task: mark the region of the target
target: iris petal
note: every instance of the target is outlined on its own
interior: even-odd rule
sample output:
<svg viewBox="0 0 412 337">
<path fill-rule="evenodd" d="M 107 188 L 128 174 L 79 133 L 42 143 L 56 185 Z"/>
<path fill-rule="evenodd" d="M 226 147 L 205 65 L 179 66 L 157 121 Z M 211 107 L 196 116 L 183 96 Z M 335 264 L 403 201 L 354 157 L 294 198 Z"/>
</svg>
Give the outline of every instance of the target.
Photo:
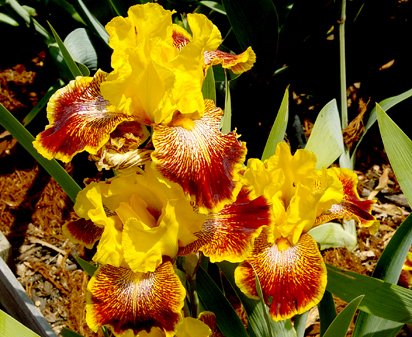
<svg viewBox="0 0 412 337">
<path fill-rule="evenodd" d="M 318 303 L 324 294 L 327 278 L 326 267 L 315 241 L 307 234 L 303 234 L 296 245 L 290 246 L 286 239 L 280 239 L 273 245 L 268 243 L 263 232 L 255 242 L 255 250 L 250 258 L 235 270 L 235 281 L 242 291 L 248 296 L 257 298 L 255 278 L 255 272 L 259 279 L 265 301 L 269 306 L 269 312 L 274 320 L 282 320 L 303 313 Z"/>
<path fill-rule="evenodd" d="M 261 197 L 251 200 L 247 191 L 243 188 L 235 202 L 224 207 L 219 213 L 211 215 L 204 225 L 200 232 L 195 233 L 198 239 L 180 250 L 178 254 L 183 255 L 198 251 L 202 251 L 204 255 L 209 257 L 212 263 L 226 260 L 230 262 L 241 262 L 249 255 L 253 247 L 253 241 L 259 234 L 263 226 L 268 225 L 270 221 L 269 210 L 269 206 L 265 198 Z"/>
<path fill-rule="evenodd" d="M 235 132 L 224 135 L 220 131 L 220 122 L 223 112 L 220 108 L 216 108 L 212 100 L 205 100 L 206 108 L 204 116 L 198 120 L 191 120 L 184 118 L 173 126 L 154 125 L 153 144 L 155 149 L 152 155 L 153 161 L 165 177 L 181 185 L 184 191 L 194 196 L 197 205 L 212 209 L 216 207 L 223 207 L 222 202 L 229 200 L 233 201 L 235 192 L 239 191 L 240 185 L 235 181 L 238 169 L 242 166 L 246 153 L 246 145 L 239 141 Z"/>
<path fill-rule="evenodd" d="M 76 220 L 70 221 L 63 225 L 63 232 L 72 242 L 82 244 L 87 248 L 91 249 L 94 245 L 100 238 L 103 232 L 103 228 L 96 225 L 91 221 L 81 218 Z"/>
<path fill-rule="evenodd" d="M 254 52 L 250 46 L 243 53 L 239 54 L 233 54 L 225 52 L 219 50 L 209 51 L 205 52 L 204 56 L 205 60 L 205 64 L 207 67 L 218 64 L 221 64 L 223 68 L 229 69 L 236 74 L 240 74 L 249 70 L 252 68 L 256 60 L 256 56 Z"/>
<path fill-rule="evenodd" d="M 108 141 L 111 132 L 123 121 L 132 120 L 132 117 L 108 109 L 108 102 L 101 97 L 100 89 L 100 85 L 105 79 L 107 75 L 104 71 L 97 71 L 94 77 L 78 77 L 63 88 L 58 90 L 51 98 L 48 104 L 47 109 L 48 118 L 50 123 L 45 130 L 38 134 L 33 144 L 37 151 L 45 157 L 49 159 L 55 158 L 67 162 L 71 160 L 75 154 L 84 151 L 94 154 Z"/>
<path fill-rule="evenodd" d="M 325 212 L 319 215 L 319 216 L 316 220 L 317 225 L 334 219 L 341 218 L 349 219 L 354 218 L 359 222 L 362 227 L 369 227 L 372 231 L 376 230 L 379 225 L 379 223 L 371 213 L 372 209 L 372 205 L 377 201 L 373 200 L 362 200 L 357 191 L 357 183 L 358 179 L 356 173 L 347 169 L 339 168 L 331 168 L 332 172 L 337 175 L 343 187 L 343 200 L 338 204 L 334 204 Z"/>
<path fill-rule="evenodd" d="M 86 306 L 86 319 L 89 326 L 96 332 L 100 326 L 109 325 L 117 336 L 130 330 L 135 334 L 144 330 L 149 331 L 153 327 L 158 327 L 164 331 L 167 337 L 174 335 L 173 331 L 182 318 L 181 311 L 184 305 L 185 291 L 174 271 L 171 261 L 166 261 L 157 268 L 155 272 L 147 273 L 133 273 L 130 269 L 122 267 L 117 268 L 109 265 L 102 265 L 91 279 L 88 285 L 88 302 Z"/>
</svg>

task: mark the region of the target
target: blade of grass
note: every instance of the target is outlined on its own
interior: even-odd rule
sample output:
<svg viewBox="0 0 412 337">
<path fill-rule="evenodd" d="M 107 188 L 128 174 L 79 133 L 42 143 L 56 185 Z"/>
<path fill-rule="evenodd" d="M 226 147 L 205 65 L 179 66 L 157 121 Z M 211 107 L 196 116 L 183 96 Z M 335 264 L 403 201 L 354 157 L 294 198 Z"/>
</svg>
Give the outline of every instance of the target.
<svg viewBox="0 0 412 337">
<path fill-rule="evenodd" d="M 26 128 L 0 103 L 0 123 L 25 149 L 56 181 L 62 188 L 74 203 L 78 192 L 82 189 L 75 181 L 56 160 L 48 160 L 41 156 L 34 148 L 32 144 L 34 138 Z"/>
<path fill-rule="evenodd" d="M 225 102 L 224 115 L 221 122 L 221 129 L 223 134 L 228 134 L 231 130 L 231 120 L 232 116 L 231 103 L 230 86 L 230 82 L 229 82 L 227 73 L 225 70 Z"/>
<path fill-rule="evenodd" d="M 239 317 L 236 313 L 229 301 L 228 301 L 219 288 L 202 267 L 200 267 L 196 275 L 198 296 L 202 304 L 206 310 L 209 310 L 215 313 L 218 327 L 224 336 L 229 337 L 249 337 Z"/>
<path fill-rule="evenodd" d="M 74 79 L 78 76 L 82 76 L 84 75 L 76 63 L 73 59 L 68 51 L 64 45 L 63 41 L 61 39 L 55 30 L 49 22 L 49 24 L 50 28 L 57 43 L 63 58 L 73 77 Z"/>
<path fill-rule="evenodd" d="M 364 297 L 362 294 L 351 301 L 339 314 L 333 321 L 328 328 L 325 333 L 323 337 L 345 337 L 358 307 Z"/>
<path fill-rule="evenodd" d="M 378 279 L 348 271 L 339 270 L 338 268 L 329 265 L 327 266 L 328 274 L 328 279 L 327 290 L 331 292 L 343 300 L 349 302 L 359 295 L 366 295 L 358 308 L 367 313 L 372 314 L 390 320 L 402 323 L 412 323 L 412 291 L 394 284 L 388 283 Z"/>
<path fill-rule="evenodd" d="M 217 264 L 233 288 L 244 306 L 247 313 L 250 331 L 250 334 L 258 337 L 265 336 L 270 336 L 270 332 L 271 330 L 276 337 L 297 337 L 290 320 L 276 321 L 270 320 L 270 327 L 265 319 L 264 304 L 259 301 L 249 298 L 237 287 L 234 278 L 234 271 L 237 265 L 227 262 L 222 262 Z"/>
<path fill-rule="evenodd" d="M 105 29 L 104 27 L 88 9 L 86 5 L 81 0 L 77 0 L 77 2 L 81 11 L 83 12 L 85 21 L 88 22 L 89 26 L 93 27 L 93 28 L 99 37 L 108 45 L 109 35 Z"/>
<path fill-rule="evenodd" d="M 275 150 L 278 143 L 284 139 L 288 121 L 289 113 L 289 86 L 286 89 L 274 123 L 272 127 L 264 149 L 261 159 L 264 160 L 268 158 L 275 153 Z"/>
<path fill-rule="evenodd" d="M 83 336 L 74 331 L 71 330 L 66 327 L 64 327 L 61 332 L 62 333 L 60 333 L 62 337 L 83 337 Z"/>
<path fill-rule="evenodd" d="M 379 102 L 379 106 L 386 111 L 388 110 L 397 104 L 411 97 L 412 97 L 412 89 L 410 89 L 398 95 L 387 98 Z M 376 104 L 371 112 L 367 121 L 365 125 L 365 129 L 359 140 L 356 145 L 351 156 L 351 161 L 354 162 L 358 146 L 359 146 L 364 137 L 367 132 L 373 125 L 377 119 L 377 107 Z"/>
<path fill-rule="evenodd" d="M 34 337 L 40 337 L 39 335 L 22 324 L 11 316 L 6 313 L 0 309 L 0 336 L 7 337 L 15 336 Z"/>
<path fill-rule="evenodd" d="M 222 3 L 227 14 L 227 16 L 237 40 L 242 50 L 244 50 L 250 45 L 258 56 L 253 71 L 268 73 L 273 73 L 276 68 L 276 62 L 279 34 L 279 22 L 277 10 L 272 0 L 238 0 L 234 1 L 228 0 L 223 0 Z"/>
<path fill-rule="evenodd" d="M 410 174 L 412 171 L 412 141 L 396 124 L 387 114 L 379 104 L 376 108 L 379 128 L 384 146 L 388 156 L 390 163 L 397 178 L 400 186 L 409 204 L 412 205 L 412 181 L 410 178 Z"/>
<path fill-rule="evenodd" d="M 203 83 L 202 91 L 204 99 L 210 99 L 214 101 L 216 104 L 216 86 L 215 82 L 214 75 L 213 67 L 210 67 L 207 71 L 207 73 Z"/>
<path fill-rule="evenodd" d="M 372 276 L 391 283 L 397 283 L 405 260 L 412 243 L 412 217 L 410 214 L 407 218 L 396 231 L 394 235 L 382 253 L 382 254 L 378 261 Z M 370 315 L 361 312 L 357 319 L 353 336 L 355 337 L 366 336 L 374 337 L 383 336 L 381 331 L 385 331 L 385 336 L 395 336 L 403 325 L 402 323 L 395 322 Z"/>
<path fill-rule="evenodd" d="M 318 306 L 319 315 L 320 319 L 320 336 L 322 337 L 325 333 L 327 329 L 335 318 L 337 314 L 335 305 L 334 300 L 332 295 L 329 291 L 325 291 L 324 295 Z"/>
<path fill-rule="evenodd" d="M 53 94 L 55 91 L 59 89 L 62 85 L 63 84 L 61 80 L 58 81 L 58 82 L 51 86 L 45 94 L 39 101 L 33 109 L 26 115 L 22 121 L 23 126 L 27 126 L 47 104 L 49 99 Z"/>
</svg>

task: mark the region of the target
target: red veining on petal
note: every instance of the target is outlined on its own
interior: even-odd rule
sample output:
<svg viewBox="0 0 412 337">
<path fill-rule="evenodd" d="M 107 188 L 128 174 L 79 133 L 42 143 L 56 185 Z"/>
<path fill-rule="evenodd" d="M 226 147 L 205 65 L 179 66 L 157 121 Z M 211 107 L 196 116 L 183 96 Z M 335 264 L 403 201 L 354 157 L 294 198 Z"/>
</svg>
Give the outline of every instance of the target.
<svg viewBox="0 0 412 337">
<path fill-rule="evenodd" d="M 135 334 L 143 330 L 149 331 L 152 326 L 160 327 L 169 336 L 168 332 L 173 332 L 176 325 L 182 317 L 181 310 L 184 304 L 185 291 L 178 277 L 174 272 L 173 266 L 170 261 L 162 263 L 153 273 L 133 273 L 130 269 L 122 267 L 117 268 L 109 265 L 104 265 L 99 268 L 89 283 L 88 288 L 89 292 L 87 311 L 87 323 L 96 328 L 105 325 L 111 326 L 115 333 L 122 333 L 129 329 Z"/>
<path fill-rule="evenodd" d="M 332 205 L 330 209 L 318 216 L 316 220 L 316 224 L 320 224 L 334 219 L 341 218 L 349 219 L 354 218 L 358 220 L 363 227 L 369 227 L 374 225 L 377 221 L 371 213 L 372 209 L 372 205 L 376 202 L 373 200 L 362 200 L 359 195 L 356 189 L 357 187 L 357 177 L 348 173 L 345 169 L 340 169 L 338 175 L 340 181 L 341 181 L 343 188 L 343 199 L 341 203 Z"/>
<path fill-rule="evenodd" d="M 205 100 L 206 110 L 204 115 L 201 119 L 192 121 L 193 126 L 190 130 L 181 125 L 175 126 L 153 125 L 154 133 L 152 139 L 155 150 L 152 154 L 152 159 L 164 176 L 181 185 L 185 192 L 193 196 L 197 205 L 211 209 L 228 200 L 233 200 L 237 182 L 233 180 L 245 158 L 246 152 L 246 145 L 237 139 L 237 135 L 233 132 L 225 135 L 220 132 L 220 121 L 223 113 L 221 109 L 216 107 L 212 100 Z"/>
<path fill-rule="evenodd" d="M 256 55 L 250 47 L 245 51 L 238 55 L 225 52 L 219 50 L 211 51 L 205 51 L 204 55 L 205 65 L 210 66 L 214 65 L 221 64 L 223 68 L 227 68 L 233 71 L 233 73 L 238 74 L 245 72 L 251 69 L 254 64 L 256 60 Z"/>
<path fill-rule="evenodd" d="M 103 228 L 95 225 L 92 221 L 81 218 L 76 220 L 70 221 L 63 225 L 63 233 L 70 238 L 72 242 L 81 244 L 90 249 L 92 248 L 95 243 L 99 240 L 103 232 Z"/>
<path fill-rule="evenodd" d="M 45 130 L 38 134 L 33 145 L 42 155 L 49 159 L 54 158 L 67 162 L 71 160 L 74 155 L 85 150 L 91 153 L 95 154 L 100 147 L 109 139 L 110 134 L 116 127 L 120 123 L 127 120 L 133 120 L 133 118 L 107 109 L 109 104 L 101 95 L 100 90 L 100 83 L 105 80 L 107 74 L 102 71 L 98 71 L 92 79 L 84 77 L 79 77 L 75 80 L 70 82 L 67 86 L 57 91 L 51 98 L 47 107 L 49 123 Z"/>
<path fill-rule="evenodd" d="M 269 225 L 270 219 L 269 206 L 266 200 L 263 196 L 251 200 L 246 189 L 242 189 L 237 199 L 234 203 L 227 205 L 219 212 L 210 216 L 210 217 L 204 224 L 201 231 L 195 234 L 198 238 L 197 240 L 184 247 L 179 250 L 179 255 L 184 255 L 198 251 L 203 251 L 204 255 L 209 257 L 211 262 L 219 262 L 225 260 L 232 262 L 241 262 L 248 256 L 253 247 L 253 241 L 259 234 L 263 226 Z"/>
<path fill-rule="evenodd" d="M 276 243 L 272 245 L 266 241 L 266 236 L 263 232 L 255 242 L 255 249 L 250 258 L 236 269 L 235 274 L 236 283 L 245 294 L 252 297 L 257 297 L 255 278 L 255 271 L 260 282 L 265 301 L 269 306 L 270 314 L 274 320 L 283 320 L 304 312 L 319 303 L 325 291 L 327 275 L 325 264 L 315 241 L 307 234 L 302 235 L 297 244 L 281 251 L 277 247 Z"/>
<path fill-rule="evenodd" d="M 176 30 L 174 30 L 172 35 L 174 47 L 180 50 L 190 42 L 190 41 L 185 35 L 180 32 L 179 32 Z"/>
</svg>

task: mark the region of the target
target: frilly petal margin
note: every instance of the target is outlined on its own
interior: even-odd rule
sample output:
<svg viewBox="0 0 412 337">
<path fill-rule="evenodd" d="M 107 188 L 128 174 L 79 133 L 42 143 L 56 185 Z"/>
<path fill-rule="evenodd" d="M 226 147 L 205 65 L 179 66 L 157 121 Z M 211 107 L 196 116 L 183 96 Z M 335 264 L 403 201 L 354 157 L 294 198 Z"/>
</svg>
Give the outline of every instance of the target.
<svg viewBox="0 0 412 337">
<path fill-rule="evenodd" d="M 248 47 L 243 53 L 239 54 L 233 54 L 225 52 L 219 50 L 211 51 L 206 51 L 204 54 L 205 63 L 206 67 L 221 64 L 223 68 L 229 69 L 235 74 L 240 74 L 245 72 L 251 69 L 256 61 L 256 55 L 251 47 Z"/>
<path fill-rule="evenodd" d="M 244 161 L 246 154 L 246 144 L 239 141 L 235 131 L 225 135 L 220 131 L 220 121 L 224 111 L 215 106 L 213 100 L 205 100 L 206 111 L 202 119 L 194 120 L 183 117 L 170 126 L 158 125 L 153 125 L 153 133 L 152 140 L 155 149 L 152 153 L 151 157 L 157 168 L 168 179 L 181 185 L 184 191 L 194 197 L 197 206 L 215 210 L 223 207 L 225 202 L 234 201 L 236 194 L 240 189 L 240 183 L 235 178 Z"/>
<path fill-rule="evenodd" d="M 348 169 L 340 168 L 331 168 L 332 172 L 338 177 L 343 187 L 343 200 L 338 204 L 333 204 L 330 209 L 319 215 L 316 220 L 316 224 L 321 224 L 334 219 L 340 218 L 350 219 L 355 218 L 359 223 L 361 227 L 368 227 L 372 233 L 377 230 L 380 222 L 371 214 L 372 210 L 372 205 L 377 201 L 373 200 L 362 200 L 357 191 L 357 185 L 358 179 L 356 173 Z"/>
<path fill-rule="evenodd" d="M 63 234 L 69 238 L 73 243 L 77 243 L 85 246 L 86 248 L 91 249 L 94 245 L 101 237 L 103 233 L 103 228 L 94 224 L 91 220 L 90 221 L 82 218 L 66 222 L 63 226 Z"/>
<path fill-rule="evenodd" d="M 234 263 L 244 261 L 251 252 L 253 248 L 253 241 L 260 233 L 263 226 L 269 225 L 270 221 L 269 205 L 263 196 L 251 200 L 247 189 L 242 189 L 237 199 L 234 203 L 225 206 L 219 213 L 210 215 L 208 220 L 204 222 L 201 232 L 194 233 L 199 239 L 180 249 L 178 255 L 185 255 L 199 251 L 203 252 L 204 255 L 209 257 L 211 262 L 220 262 L 224 260 Z"/>
<path fill-rule="evenodd" d="M 164 331 L 166 337 L 174 336 L 174 330 L 182 318 L 182 310 L 186 293 L 178 277 L 175 273 L 171 261 L 166 261 L 157 268 L 155 272 L 143 273 L 134 273 L 128 268 L 105 265 L 100 266 L 89 282 L 86 309 L 86 321 L 93 331 L 97 331 L 99 327 L 107 325 L 111 328 L 116 336 L 122 336 L 129 331 L 135 335 L 141 331 L 150 331 L 152 327 L 157 327 Z"/>
<path fill-rule="evenodd" d="M 113 111 L 108 110 L 109 103 L 103 98 L 100 92 L 100 85 L 105 79 L 107 75 L 104 71 L 98 70 L 93 77 L 78 77 L 67 85 L 54 93 L 47 106 L 47 113 L 49 124 L 44 131 L 40 132 L 33 143 L 34 148 L 42 155 L 48 159 L 56 158 L 64 162 L 69 162 L 75 154 L 84 151 L 94 154 L 108 141 L 111 133 L 121 122 L 134 119 L 132 117 Z"/>
<path fill-rule="evenodd" d="M 251 257 L 236 268 L 235 273 L 235 280 L 240 289 L 248 296 L 257 298 L 255 278 L 255 272 L 259 279 L 265 301 L 269 308 L 270 315 L 276 321 L 290 318 L 297 314 L 301 314 L 319 303 L 325 291 L 327 280 L 327 273 L 325 264 L 314 239 L 309 234 L 303 234 L 297 244 L 289 247 L 283 240 L 272 245 L 267 242 L 265 232 L 255 241 L 255 249 Z"/>
</svg>

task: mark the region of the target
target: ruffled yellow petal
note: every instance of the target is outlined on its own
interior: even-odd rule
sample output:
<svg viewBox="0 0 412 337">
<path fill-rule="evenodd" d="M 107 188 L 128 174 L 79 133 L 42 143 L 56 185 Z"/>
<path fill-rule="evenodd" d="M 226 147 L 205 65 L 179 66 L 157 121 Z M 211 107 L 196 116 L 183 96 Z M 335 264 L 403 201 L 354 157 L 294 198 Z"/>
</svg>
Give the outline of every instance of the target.
<svg viewBox="0 0 412 337">
<path fill-rule="evenodd" d="M 171 203 L 167 203 L 162 211 L 162 215 L 158 219 L 154 219 L 155 223 L 154 226 L 150 226 L 144 218 L 139 216 L 136 211 L 136 217 L 123 217 L 121 208 L 131 207 L 125 205 L 120 207 L 118 212 L 124 223 L 122 240 L 122 244 L 124 251 L 124 257 L 130 268 L 135 272 L 145 272 L 154 271 L 161 262 L 164 255 L 172 257 L 175 257 L 178 249 L 179 239 L 179 224 L 176 219 L 177 210 L 173 207 Z"/>
<path fill-rule="evenodd" d="M 45 130 L 38 134 L 33 144 L 36 150 L 45 157 L 49 159 L 55 158 L 65 162 L 69 162 L 75 154 L 84 151 L 94 154 L 109 140 L 110 134 L 122 121 L 132 120 L 133 118 L 110 108 L 108 102 L 103 99 L 100 90 L 101 83 L 105 81 L 107 74 L 99 70 L 94 77 L 78 77 L 63 88 L 58 90 L 51 98 L 47 106 L 47 112 L 49 123 Z"/>
<path fill-rule="evenodd" d="M 96 252 L 92 258 L 96 263 L 103 264 L 109 264 L 113 266 L 119 267 L 125 264 L 124 259 L 124 253 L 122 245 L 122 225 L 120 221 L 117 217 L 113 217 L 116 221 L 112 223 L 109 223 L 104 226 L 103 232 L 99 241 L 96 248 Z"/>
<path fill-rule="evenodd" d="M 205 323 L 198 319 L 190 317 L 185 317 L 182 321 L 177 327 L 175 337 L 207 337 L 211 336 L 212 331 L 211 330 Z"/>
<path fill-rule="evenodd" d="M 229 69 L 236 74 L 240 74 L 245 72 L 251 69 L 256 61 L 256 56 L 252 48 L 248 46 L 247 50 L 242 53 L 237 55 L 221 51 L 220 50 L 206 51 L 204 55 L 206 68 L 213 65 L 221 64 L 223 68 Z"/>
<path fill-rule="evenodd" d="M 196 120 L 184 120 L 180 125 L 172 126 L 155 125 L 152 141 L 155 149 L 152 155 L 153 162 L 164 176 L 182 186 L 183 190 L 193 196 L 197 205 L 211 209 L 222 208 L 224 202 L 233 201 L 240 187 L 236 180 L 237 171 L 241 168 L 246 152 L 246 145 L 237 139 L 236 133 L 230 133 L 225 135 L 220 132 L 220 121 L 223 113 L 221 109 L 215 107 L 213 101 L 206 100 L 206 111 L 202 119 Z"/>
<path fill-rule="evenodd" d="M 100 238 L 103 232 L 103 228 L 94 224 L 92 221 L 80 218 L 72 221 L 70 221 L 64 224 L 62 229 L 64 235 L 70 239 L 73 243 L 77 243 L 85 246 L 86 248 L 91 249 L 94 245 Z"/>
<path fill-rule="evenodd" d="M 286 239 L 278 239 L 274 245 L 268 243 L 263 232 L 255 242 L 255 249 L 251 257 L 245 262 L 238 266 L 235 272 L 235 280 L 240 289 L 247 295 L 254 298 L 258 297 L 255 280 L 255 272 L 259 280 L 265 301 L 269 308 L 270 314 L 274 320 L 282 320 L 290 318 L 297 314 L 302 314 L 319 303 L 325 291 L 327 279 L 327 273 L 325 264 L 315 241 L 307 234 L 302 235 L 297 245 L 290 245 Z"/>
<path fill-rule="evenodd" d="M 269 205 L 264 197 L 260 197 L 256 199 L 252 200 L 245 189 L 239 193 L 238 198 L 234 203 L 227 205 L 218 213 L 210 215 L 208 220 L 204 223 L 201 231 L 194 234 L 199 238 L 197 240 L 179 250 L 179 255 L 185 255 L 193 252 L 200 251 L 205 255 L 209 257 L 211 262 L 220 262 L 224 260 L 235 263 L 243 261 L 250 253 L 253 247 L 254 240 L 259 234 L 263 227 L 269 225 L 270 220 L 269 211 Z"/>
<path fill-rule="evenodd" d="M 164 262 L 154 272 L 146 273 L 133 273 L 130 269 L 122 267 L 118 268 L 108 265 L 104 265 L 99 268 L 89 282 L 86 309 L 86 320 L 90 328 L 96 332 L 100 326 L 109 326 L 116 336 L 122 336 L 127 332 L 137 334 L 144 331 L 148 332 L 153 327 L 158 327 L 169 337 L 173 336 L 175 328 L 182 318 L 182 312 L 185 296 L 185 291 L 170 262 Z M 151 333 L 146 336 L 153 336 Z"/>
<path fill-rule="evenodd" d="M 172 120 L 176 111 L 183 115 L 201 117 L 205 108 L 202 92 L 202 87 L 204 76 L 204 51 L 213 48 L 217 48 L 221 41 L 220 32 L 206 16 L 199 14 L 189 14 L 187 19 L 192 36 L 182 28 L 172 23 L 172 12 L 163 9 L 159 4 L 152 4 L 136 5 L 131 7 L 126 18 L 115 18 L 106 27 L 110 37 L 110 44 L 113 49 L 112 62 L 113 71 L 109 75 L 101 87 L 102 95 L 118 110 L 128 115 L 133 115 L 142 123 L 149 125 L 153 123 L 168 125 Z"/>
</svg>

